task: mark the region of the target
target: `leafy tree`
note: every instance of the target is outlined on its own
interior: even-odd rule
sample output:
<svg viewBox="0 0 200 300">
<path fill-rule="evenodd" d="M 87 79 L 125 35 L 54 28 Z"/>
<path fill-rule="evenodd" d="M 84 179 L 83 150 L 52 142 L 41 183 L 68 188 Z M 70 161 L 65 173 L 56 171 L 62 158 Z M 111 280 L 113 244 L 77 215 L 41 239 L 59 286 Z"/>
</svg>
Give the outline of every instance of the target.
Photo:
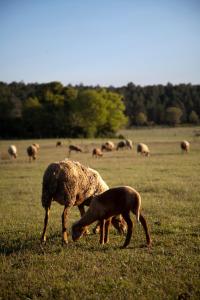
<svg viewBox="0 0 200 300">
<path fill-rule="evenodd" d="M 147 125 L 147 116 L 142 112 L 141 112 L 137 114 L 135 118 L 135 123 L 140 126 L 145 125 Z"/>
<path fill-rule="evenodd" d="M 107 136 L 116 133 L 122 126 L 126 125 L 128 120 L 124 114 L 125 109 L 125 105 L 122 101 L 122 96 L 114 92 L 107 92 L 104 88 L 101 92 L 105 100 L 105 106 L 107 111 L 106 120 L 103 126 L 98 126 L 98 131 L 100 136 L 101 135 Z"/>
<path fill-rule="evenodd" d="M 25 102 L 23 107 L 23 111 L 22 113 L 24 126 L 22 131 L 24 136 L 29 137 L 42 137 L 42 129 L 44 126 L 44 121 L 42 115 L 42 105 L 37 97 L 29 97 Z"/>
<path fill-rule="evenodd" d="M 199 118 L 196 112 L 195 111 L 191 111 L 190 115 L 189 116 L 189 122 L 194 124 L 198 124 L 199 122 Z"/>
<path fill-rule="evenodd" d="M 77 129 L 78 132 L 84 136 L 87 137 L 95 136 L 97 132 L 97 127 L 102 125 L 105 123 L 107 114 L 105 103 L 105 99 L 103 98 L 101 94 L 96 91 L 88 89 L 90 90 L 84 90 L 79 92 L 78 97 L 77 97 L 72 105 L 73 109 L 71 110 L 73 111 L 72 116 L 72 123 Z"/>
<path fill-rule="evenodd" d="M 174 126 L 180 123 L 180 119 L 182 115 L 182 112 L 180 108 L 176 107 L 168 107 L 166 111 L 166 121 L 169 125 L 173 125 Z"/>
</svg>

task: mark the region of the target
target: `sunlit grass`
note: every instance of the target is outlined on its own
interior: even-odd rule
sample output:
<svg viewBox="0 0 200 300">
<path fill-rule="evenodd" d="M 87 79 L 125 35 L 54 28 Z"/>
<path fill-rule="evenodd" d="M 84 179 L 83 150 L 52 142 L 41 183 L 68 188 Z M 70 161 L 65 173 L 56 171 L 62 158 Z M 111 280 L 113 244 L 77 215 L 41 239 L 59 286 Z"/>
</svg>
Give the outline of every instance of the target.
<svg viewBox="0 0 200 300">
<path fill-rule="evenodd" d="M 121 133 L 134 141 L 134 149 L 105 153 L 103 157 L 98 159 L 92 158 L 92 147 L 101 145 L 103 140 L 76 140 L 62 139 L 64 146 L 56 149 L 56 139 L 38 140 L 40 147 L 38 158 L 34 163 L 29 164 L 25 149 L 32 141 L 0 141 L 0 152 L 5 154 L 10 143 L 17 144 L 19 155 L 16 161 L 4 157 L 0 162 L 0 217 L 1 221 L 0 234 L 0 299 L 115 299 L 189 299 L 200 299 L 200 234 L 199 223 L 200 201 L 199 179 L 200 169 L 200 139 L 194 137 L 194 128 L 180 128 L 168 129 L 163 129 L 122 131 Z M 63 248 L 61 241 L 61 215 L 63 207 L 53 202 L 47 234 L 47 244 L 41 246 L 39 240 L 43 225 L 44 212 L 40 202 L 42 177 L 45 169 L 50 162 L 61 160 L 68 156 L 67 144 L 72 143 L 82 146 L 86 153 L 72 153 L 71 158 L 98 170 L 107 183 L 111 186 L 124 185 L 131 185 L 141 193 L 143 210 L 149 224 L 153 242 L 152 249 L 144 248 L 145 237 L 141 227 L 134 222 L 134 232 L 130 245 L 124 251 L 119 248 L 123 243 L 124 238 L 111 229 L 109 245 L 99 246 L 99 235 L 90 235 L 82 238 L 74 244 L 69 236 L 69 244 Z M 136 146 L 137 142 L 145 142 L 150 146 L 151 157 L 142 157 L 136 153 Z M 191 150 L 189 154 L 181 154 L 179 143 L 183 138 L 191 141 Z M 76 207 L 70 211 L 69 222 L 69 230 L 73 221 L 79 219 L 79 213 Z"/>
</svg>

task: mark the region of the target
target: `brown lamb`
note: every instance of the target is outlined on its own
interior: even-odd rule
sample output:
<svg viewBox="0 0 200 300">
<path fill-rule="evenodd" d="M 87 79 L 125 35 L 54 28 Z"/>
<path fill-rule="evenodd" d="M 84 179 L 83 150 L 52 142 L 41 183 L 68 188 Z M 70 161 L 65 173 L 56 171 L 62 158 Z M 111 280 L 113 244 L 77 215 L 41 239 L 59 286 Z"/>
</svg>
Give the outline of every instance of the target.
<svg viewBox="0 0 200 300">
<path fill-rule="evenodd" d="M 132 229 L 133 225 L 132 221 L 130 217 L 130 212 L 136 215 L 136 218 L 138 222 L 140 221 L 143 227 L 146 237 L 147 245 L 150 246 L 151 240 L 146 221 L 144 217 L 141 213 L 141 199 L 140 195 L 137 191 L 132 188 L 127 186 L 112 188 L 98 195 L 93 197 L 89 209 L 81 219 L 73 224 L 72 229 L 72 238 L 74 241 L 81 237 L 84 231 L 84 227 L 89 225 L 94 222 L 98 220 L 100 221 L 100 243 L 103 244 L 109 242 L 109 229 L 111 217 L 121 214 L 127 224 L 127 233 L 125 241 L 123 247 L 124 248 L 129 244 L 132 234 Z"/>
<path fill-rule="evenodd" d="M 31 162 L 31 160 L 35 160 L 36 158 L 39 147 L 39 145 L 35 144 L 30 145 L 27 149 L 27 153 L 29 158 L 29 162 Z"/>
</svg>

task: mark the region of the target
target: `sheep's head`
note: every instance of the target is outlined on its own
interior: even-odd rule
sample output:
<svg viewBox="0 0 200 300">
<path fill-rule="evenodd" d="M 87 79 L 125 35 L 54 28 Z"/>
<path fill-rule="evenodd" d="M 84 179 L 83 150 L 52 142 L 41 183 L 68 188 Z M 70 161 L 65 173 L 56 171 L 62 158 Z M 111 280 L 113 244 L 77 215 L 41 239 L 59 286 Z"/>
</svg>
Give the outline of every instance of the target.
<svg viewBox="0 0 200 300">
<path fill-rule="evenodd" d="M 79 239 L 83 234 L 85 230 L 85 227 L 82 227 L 80 226 L 76 223 L 75 222 L 72 226 L 72 237 L 73 241 L 75 241 Z"/>
</svg>

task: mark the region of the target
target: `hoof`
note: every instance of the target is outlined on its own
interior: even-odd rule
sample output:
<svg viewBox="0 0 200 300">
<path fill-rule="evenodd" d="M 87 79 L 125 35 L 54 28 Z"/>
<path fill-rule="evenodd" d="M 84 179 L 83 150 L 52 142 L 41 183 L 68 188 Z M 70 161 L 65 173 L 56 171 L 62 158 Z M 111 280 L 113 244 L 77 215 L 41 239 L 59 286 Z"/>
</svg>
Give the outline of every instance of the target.
<svg viewBox="0 0 200 300">
<path fill-rule="evenodd" d="M 62 245 L 64 246 L 68 244 L 68 241 L 66 240 L 62 240 Z"/>
<path fill-rule="evenodd" d="M 41 244 L 46 244 L 46 238 L 41 238 L 40 240 Z"/>
<path fill-rule="evenodd" d="M 124 249 L 128 246 L 126 245 L 124 245 L 120 247 L 120 249 Z"/>
</svg>

